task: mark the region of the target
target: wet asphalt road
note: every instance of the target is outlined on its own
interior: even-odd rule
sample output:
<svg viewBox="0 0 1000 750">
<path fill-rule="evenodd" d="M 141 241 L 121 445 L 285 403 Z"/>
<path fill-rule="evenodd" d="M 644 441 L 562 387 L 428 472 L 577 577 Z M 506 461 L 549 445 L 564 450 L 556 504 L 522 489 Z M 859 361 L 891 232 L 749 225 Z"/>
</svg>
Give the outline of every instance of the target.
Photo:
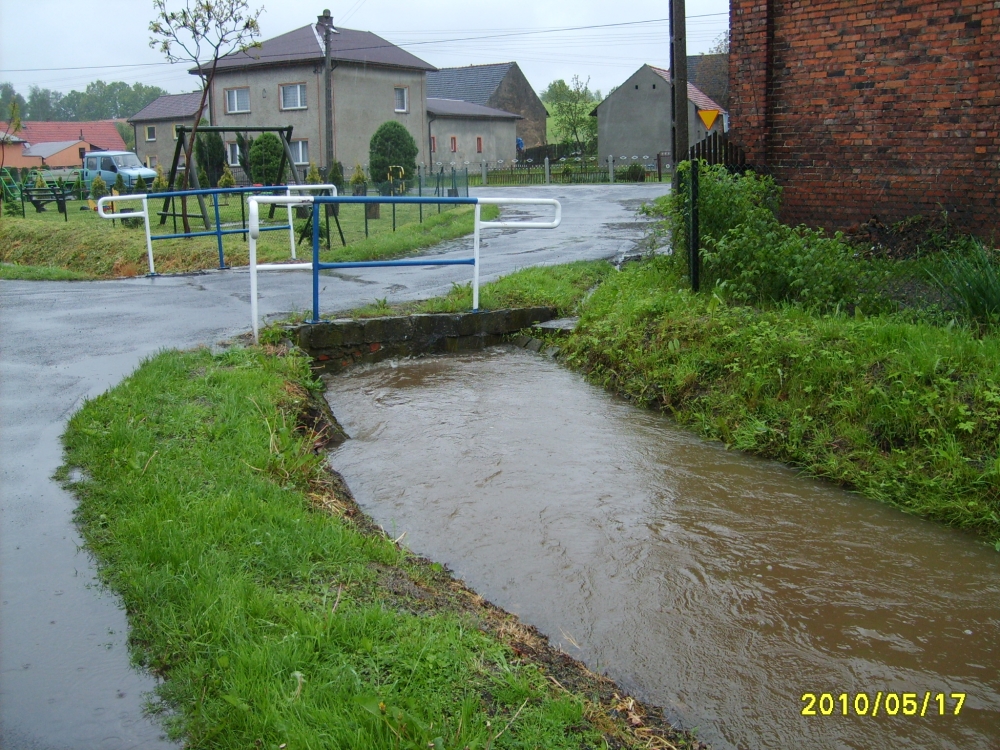
<svg viewBox="0 0 1000 750">
<path fill-rule="evenodd" d="M 184 348 L 217 342 L 249 330 L 249 278 L 245 269 L 193 275 L 98 282 L 0 282 L 0 747 L 9 750 L 170 747 L 158 725 L 142 714 L 144 695 L 156 685 L 152 677 L 129 668 L 126 622 L 119 600 L 96 584 L 94 567 L 71 520 L 75 499 L 51 479 L 62 458 L 60 439 L 67 419 L 87 399 L 99 395 L 133 371 L 143 359 L 164 348 Z M 666 185 L 492 188 L 479 194 L 554 197 L 563 202 L 563 224 L 556 230 L 492 230 L 483 234 L 483 281 L 529 266 L 610 257 L 629 249 L 640 232 L 627 226 L 640 202 L 664 193 Z M 320 302 L 324 311 L 346 310 L 385 297 L 394 302 L 445 294 L 453 282 L 466 283 L 472 270 L 463 266 L 402 269 L 367 269 L 324 276 Z M 309 272 L 275 272 L 260 275 L 260 306 L 263 315 L 306 309 L 312 302 Z M 458 257 L 470 255 L 471 239 L 450 242 L 434 251 Z"/>
</svg>

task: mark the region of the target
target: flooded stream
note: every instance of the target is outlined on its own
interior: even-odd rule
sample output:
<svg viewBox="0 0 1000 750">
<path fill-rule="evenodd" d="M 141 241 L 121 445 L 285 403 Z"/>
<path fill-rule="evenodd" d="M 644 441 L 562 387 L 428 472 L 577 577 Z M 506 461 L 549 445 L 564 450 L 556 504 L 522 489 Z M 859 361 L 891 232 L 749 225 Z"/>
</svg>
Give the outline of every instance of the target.
<svg viewBox="0 0 1000 750">
<path fill-rule="evenodd" d="M 500 349 L 471 355 L 383 363 L 330 379 L 327 398 L 352 439 L 332 453 L 331 464 L 344 475 L 362 508 L 413 550 L 448 565 L 477 592 L 545 632 L 555 644 L 650 702 L 666 707 L 667 715 L 718 748 L 1000 748 L 1000 556 L 962 533 L 925 522 L 771 463 L 732 452 L 677 428 L 669 419 L 612 397 L 549 359 L 521 350 Z M 855 714 L 864 692 L 873 705 L 879 693 L 917 693 L 917 715 Z M 801 716 L 803 693 L 832 694 L 832 715 Z M 958 717 L 950 693 L 968 694 Z M 938 715 L 938 694 L 944 692 L 946 715 Z M 842 715 L 841 693 L 848 694 L 848 716 Z M 926 692 L 932 693 L 924 717 L 919 716 Z"/>
</svg>

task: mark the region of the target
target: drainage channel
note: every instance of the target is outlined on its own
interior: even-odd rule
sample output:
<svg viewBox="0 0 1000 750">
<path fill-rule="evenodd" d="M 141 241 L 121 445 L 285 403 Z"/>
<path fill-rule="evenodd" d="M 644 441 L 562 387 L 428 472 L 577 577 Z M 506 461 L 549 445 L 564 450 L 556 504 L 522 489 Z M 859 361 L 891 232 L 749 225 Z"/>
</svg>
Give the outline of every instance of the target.
<svg viewBox="0 0 1000 750">
<path fill-rule="evenodd" d="M 668 419 L 608 395 L 546 357 L 509 347 L 474 353 L 364 365 L 328 379 L 327 399 L 351 438 L 330 456 L 365 511 L 416 552 L 447 564 L 477 592 L 542 630 L 565 651 L 667 711 L 667 715 L 718 748 L 983 748 L 1000 746 L 1000 558 L 968 535 L 915 518 L 763 460 L 732 452 L 680 430 Z M 802 716 L 806 693 L 816 694 L 815 716 Z M 953 693 L 967 696 L 957 717 Z M 909 693 L 917 694 L 916 715 L 910 713 Z"/>
</svg>

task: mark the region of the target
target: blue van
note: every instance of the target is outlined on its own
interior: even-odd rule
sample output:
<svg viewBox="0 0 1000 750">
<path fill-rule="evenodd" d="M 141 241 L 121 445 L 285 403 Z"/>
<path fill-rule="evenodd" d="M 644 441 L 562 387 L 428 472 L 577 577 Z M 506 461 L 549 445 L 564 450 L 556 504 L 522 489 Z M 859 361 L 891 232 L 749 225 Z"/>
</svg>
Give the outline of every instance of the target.
<svg viewBox="0 0 1000 750">
<path fill-rule="evenodd" d="M 100 175 L 110 190 L 116 181 L 118 174 L 122 175 L 126 188 L 131 189 L 140 176 L 145 180 L 148 186 L 156 176 L 156 171 L 143 165 L 135 153 L 123 151 L 104 151 L 100 152 L 89 152 L 84 155 L 84 168 L 83 177 L 88 189 L 95 176 Z"/>
</svg>

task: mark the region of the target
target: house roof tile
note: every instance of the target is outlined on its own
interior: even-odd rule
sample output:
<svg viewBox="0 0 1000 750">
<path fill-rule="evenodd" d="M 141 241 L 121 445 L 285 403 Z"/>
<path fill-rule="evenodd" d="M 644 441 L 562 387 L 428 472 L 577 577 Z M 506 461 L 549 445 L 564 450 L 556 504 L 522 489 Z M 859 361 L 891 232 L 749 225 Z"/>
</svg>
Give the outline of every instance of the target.
<svg viewBox="0 0 1000 750">
<path fill-rule="evenodd" d="M 523 119 L 522 116 L 502 110 L 483 106 L 460 100 L 427 97 L 427 112 L 436 116 L 487 119 Z"/>
<path fill-rule="evenodd" d="M 128 119 L 128 122 L 151 121 L 156 120 L 194 118 L 201 100 L 201 92 L 187 93 L 161 96 Z"/>
<path fill-rule="evenodd" d="M 688 79 L 710 98 L 722 106 L 723 111 L 728 109 L 729 93 L 729 58 L 727 53 L 693 55 L 687 58 L 688 68 Z"/>
<path fill-rule="evenodd" d="M 498 64 L 472 65 L 463 67 L 443 68 L 428 74 L 427 79 L 428 97 L 464 101 L 484 106 L 496 90 L 514 63 L 507 62 Z"/>
<path fill-rule="evenodd" d="M 716 109 L 725 111 L 721 105 L 708 96 L 689 80 L 688 85 L 688 99 L 695 104 L 698 109 L 705 110 L 711 110 Z M 670 82 L 671 79 L 669 70 L 650 65 L 649 67 L 666 81 Z"/>
<path fill-rule="evenodd" d="M 101 120 L 86 122 L 23 121 L 20 137 L 34 146 L 40 143 L 74 140 L 83 140 L 94 146 L 107 150 L 126 150 L 126 145 L 116 127 L 114 120 Z"/>
<path fill-rule="evenodd" d="M 270 65 L 309 62 L 323 59 L 322 31 L 317 24 L 311 24 L 261 42 L 261 46 L 244 52 L 234 52 L 219 59 L 217 70 L 221 71 Z M 342 28 L 337 28 L 332 36 L 332 57 L 334 61 L 433 71 L 437 68 L 371 32 Z M 188 72 L 198 73 L 196 67 Z"/>
</svg>

